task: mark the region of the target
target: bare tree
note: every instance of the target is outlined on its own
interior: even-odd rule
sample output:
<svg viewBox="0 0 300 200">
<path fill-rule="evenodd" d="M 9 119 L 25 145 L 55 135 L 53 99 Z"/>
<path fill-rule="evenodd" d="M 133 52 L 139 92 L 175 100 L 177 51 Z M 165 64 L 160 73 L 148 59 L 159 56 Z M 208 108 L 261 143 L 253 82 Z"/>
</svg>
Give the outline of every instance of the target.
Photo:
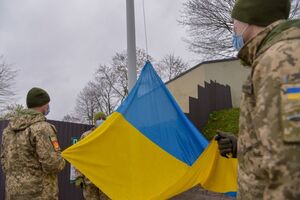
<svg viewBox="0 0 300 200">
<path fill-rule="evenodd" d="M 300 0 L 293 0 L 291 1 L 292 5 L 292 6 L 289 18 L 294 19 L 299 19 L 300 17 Z"/>
<path fill-rule="evenodd" d="M 5 107 L 5 103 L 9 102 L 15 94 L 14 90 L 15 78 L 17 74 L 17 72 L 11 68 L 13 66 L 6 64 L 2 56 L 0 56 L 0 109 L 2 109 Z"/>
<path fill-rule="evenodd" d="M 232 48 L 231 41 L 232 36 L 233 22 L 231 18 L 231 13 L 235 0 L 189 0 L 183 4 L 182 15 L 179 23 L 187 28 L 188 35 L 188 39 L 183 39 L 188 43 L 190 51 L 197 53 L 201 55 L 203 59 L 215 59 L 220 58 L 231 57 L 235 54 L 235 50 Z M 299 7 L 299 0 L 292 0 L 292 8 L 290 18 L 299 18 L 300 14 Z"/>
<path fill-rule="evenodd" d="M 82 121 L 77 117 L 76 117 L 71 114 L 68 114 L 66 115 L 62 118 L 62 121 L 66 122 L 79 123 Z"/>
<path fill-rule="evenodd" d="M 172 53 L 165 55 L 159 63 L 158 65 L 159 67 L 157 70 L 163 80 L 166 81 L 170 80 L 181 74 L 183 72 L 187 70 L 188 66 L 188 65 L 181 57 L 177 56 L 176 56 Z"/>
<path fill-rule="evenodd" d="M 113 70 L 114 78 L 115 83 L 113 88 L 115 92 L 119 94 L 122 101 L 128 94 L 128 84 L 127 69 L 128 71 L 127 64 L 127 53 L 125 50 L 124 52 L 115 54 L 112 59 L 112 64 L 111 66 Z M 136 53 L 137 61 L 137 74 L 139 75 L 145 63 L 145 61 L 150 60 L 148 61 L 153 61 L 153 58 L 145 52 L 145 50 L 138 48 L 137 49 Z"/>
<path fill-rule="evenodd" d="M 92 88 L 88 85 L 84 87 L 84 88 L 79 94 L 77 98 L 76 103 L 75 109 L 76 117 L 80 119 L 83 123 L 87 123 L 91 125 L 93 124 L 93 121 L 94 113 L 97 112 L 96 105 L 96 103 L 93 98 L 91 98 L 93 94 Z"/>
<path fill-rule="evenodd" d="M 1 116 L 0 115 L 0 120 L 8 120 L 12 119 L 12 118 L 20 115 L 25 108 L 24 107 L 22 104 L 12 104 L 5 106 L 2 113 L 4 114 Z"/>
<path fill-rule="evenodd" d="M 78 95 L 75 108 L 75 112 L 76 118 L 79 118 L 81 122 L 91 124 L 93 124 L 93 117 L 96 112 L 103 112 L 107 115 L 111 114 L 114 110 L 119 100 L 120 95 L 116 93 L 117 90 L 113 88 L 115 84 L 115 79 L 116 75 L 113 73 L 112 68 L 108 68 L 108 67 L 104 65 L 100 65 L 97 70 L 94 77 L 93 81 L 88 82 L 88 83 Z"/>
<path fill-rule="evenodd" d="M 99 65 L 94 76 L 93 80 L 88 83 L 82 91 L 78 94 L 75 110 L 76 117 L 80 119 L 84 123 L 93 124 L 93 117 L 94 113 L 99 111 L 103 112 L 108 115 L 112 113 L 116 108 L 117 105 L 124 100 L 128 93 L 128 89 L 127 64 L 127 55 L 126 51 L 119 53 L 117 53 L 113 56 L 111 65 Z M 137 49 L 137 70 L 138 74 L 139 74 L 147 59 L 152 60 L 151 56 L 148 56 L 143 49 Z"/>
<path fill-rule="evenodd" d="M 84 123 L 93 124 L 93 117 L 95 112 L 101 111 L 108 115 L 115 111 L 116 107 L 123 101 L 128 94 L 127 59 L 127 55 L 125 51 L 121 53 L 117 53 L 113 56 L 111 65 L 99 65 L 96 71 L 92 81 L 89 82 L 78 95 L 75 110 L 76 119 L 77 117 Z M 187 64 L 179 57 L 174 56 L 174 54 L 169 54 L 164 57 L 156 69 L 161 76 L 170 79 L 178 75 L 182 72 L 187 69 Z M 151 56 L 147 55 L 145 51 L 141 49 L 137 49 L 137 73 L 140 74 L 146 60 L 153 60 Z M 66 116 L 65 120 L 69 120 L 71 116 Z"/>
<path fill-rule="evenodd" d="M 111 114 L 115 109 L 118 103 L 120 95 L 115 85 L 117 77 L 117 76 L 118 75 L 114 74 L 114 70 L 110 67 L 110 68 L 104 65 L 100 65 L 97 70 L 94 79 L 95 80 L 91 82 L 91 86 L 93 89 L 93 93 L 94 91 L 93 97 L 96 102 L 98 109 L 103 112 L 107 115 Z"/>
</svg>

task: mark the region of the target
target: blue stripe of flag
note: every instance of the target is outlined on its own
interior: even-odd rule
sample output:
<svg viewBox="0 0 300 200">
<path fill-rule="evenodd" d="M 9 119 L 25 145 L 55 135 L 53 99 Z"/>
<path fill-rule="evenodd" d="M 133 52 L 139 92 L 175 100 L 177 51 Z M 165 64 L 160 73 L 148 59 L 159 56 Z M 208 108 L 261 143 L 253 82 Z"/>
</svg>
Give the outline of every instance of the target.
<svg viewBox="0 0 300 200">
<path fill-rule="evenodd" d="M 287 91 L 288 94 L 296 93 L 300 93 L 300 87 L 296 87 L 298 88 L 288 88 Z"/>
<path fill-rule="evenodd" d="M 194 126 L 187 118 L 181 110 L 170 93 L 149 62 L 148 61 L 143 69 L 139 79 L 127 98 L 117 110 L 120 113 L 136 128 L 149 139 L 163 149 L 178 159 L 191 166 L 197 159 L 208 145 L 208 141 L 206 139 Z"/>
<path fill-rule="evenodd" d="M 237 197 L 237 193 L 235 192 L 228 192 L 224 194 L 231 197 L 235 197 L 233 198 Z"/>
</svg>

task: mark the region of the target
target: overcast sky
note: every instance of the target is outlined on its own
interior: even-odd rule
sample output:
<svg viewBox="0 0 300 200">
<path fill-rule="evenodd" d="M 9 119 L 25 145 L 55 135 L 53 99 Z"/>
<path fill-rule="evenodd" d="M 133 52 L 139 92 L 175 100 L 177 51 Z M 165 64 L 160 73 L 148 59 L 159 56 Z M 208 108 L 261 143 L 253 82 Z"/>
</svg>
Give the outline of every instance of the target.
<svg viewBox="0 0 300 200">
<path fill-rule="evenodd" d="M 76 97 L 80 91 L 92 77 L 98 65 L 110 63 L 112 56 L 117 52 L 126 50 L 126 0 L 8 0 L 0 0 L 0 55 L 3 55 L 7 63 L 11 63 L 19 72 L 16 80 L 17 102 L 24 105 L 27 91 L 33 87 L 41 87 L 49 92 L 51 99 L 51 111 L 48 118 L 56 120 L 61 120 L 65 114 L 71 113 L 74 109 Z M 149 54 L 157 60 L 169 53 L 174 53 L 194 65 L 200 57 L 187 51 L 187 45 L 181 39 L 186 36 L 185 29 L 177 21 L 180 17 L 180 12 L 184 0 L 145 0 Z M 135 0 L 136 35 L 137 47 L 145 48 L 144 30 L 142 6 L 142 0 Z"/>
</svg>

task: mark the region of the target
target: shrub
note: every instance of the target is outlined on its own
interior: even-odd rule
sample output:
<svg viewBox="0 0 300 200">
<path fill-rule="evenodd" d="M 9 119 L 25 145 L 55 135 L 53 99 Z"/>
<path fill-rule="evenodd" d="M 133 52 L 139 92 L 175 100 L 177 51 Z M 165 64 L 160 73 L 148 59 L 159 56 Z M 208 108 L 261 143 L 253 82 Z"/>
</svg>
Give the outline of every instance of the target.
<svg viewBox="0 0 300 200">
<path fill-rule="evenodd" d="M 210 140 L 216 135 L 216 131 L 219 130 L 226 132 L 230 132 L 236 134 L 237 136 L 239 129 L 239 125 L 238 127 L 239 121 L 239 108 L 231 108 L 233 109 L 228 109 L 216 111 L 210 113 L 209 118 L 202 131 L 203 135 L 209 140 Z"/>
</svg>

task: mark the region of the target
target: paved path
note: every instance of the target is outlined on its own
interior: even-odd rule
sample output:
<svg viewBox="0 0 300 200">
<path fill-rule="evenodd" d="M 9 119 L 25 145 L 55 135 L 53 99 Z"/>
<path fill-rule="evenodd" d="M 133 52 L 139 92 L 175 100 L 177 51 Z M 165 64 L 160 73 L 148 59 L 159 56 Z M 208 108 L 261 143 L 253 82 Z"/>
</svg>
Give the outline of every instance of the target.
<svg viewBox="0 0 300 200">
<path fill-rule="evenodd" d="M 172 198 L 171 200 L 234 200 L 234 198 L 231 198 L 225 195 L 211 192 L 208 191 L 203 189 L 202 188 L 197 186 L 183 193 Z"/>
</svg>

